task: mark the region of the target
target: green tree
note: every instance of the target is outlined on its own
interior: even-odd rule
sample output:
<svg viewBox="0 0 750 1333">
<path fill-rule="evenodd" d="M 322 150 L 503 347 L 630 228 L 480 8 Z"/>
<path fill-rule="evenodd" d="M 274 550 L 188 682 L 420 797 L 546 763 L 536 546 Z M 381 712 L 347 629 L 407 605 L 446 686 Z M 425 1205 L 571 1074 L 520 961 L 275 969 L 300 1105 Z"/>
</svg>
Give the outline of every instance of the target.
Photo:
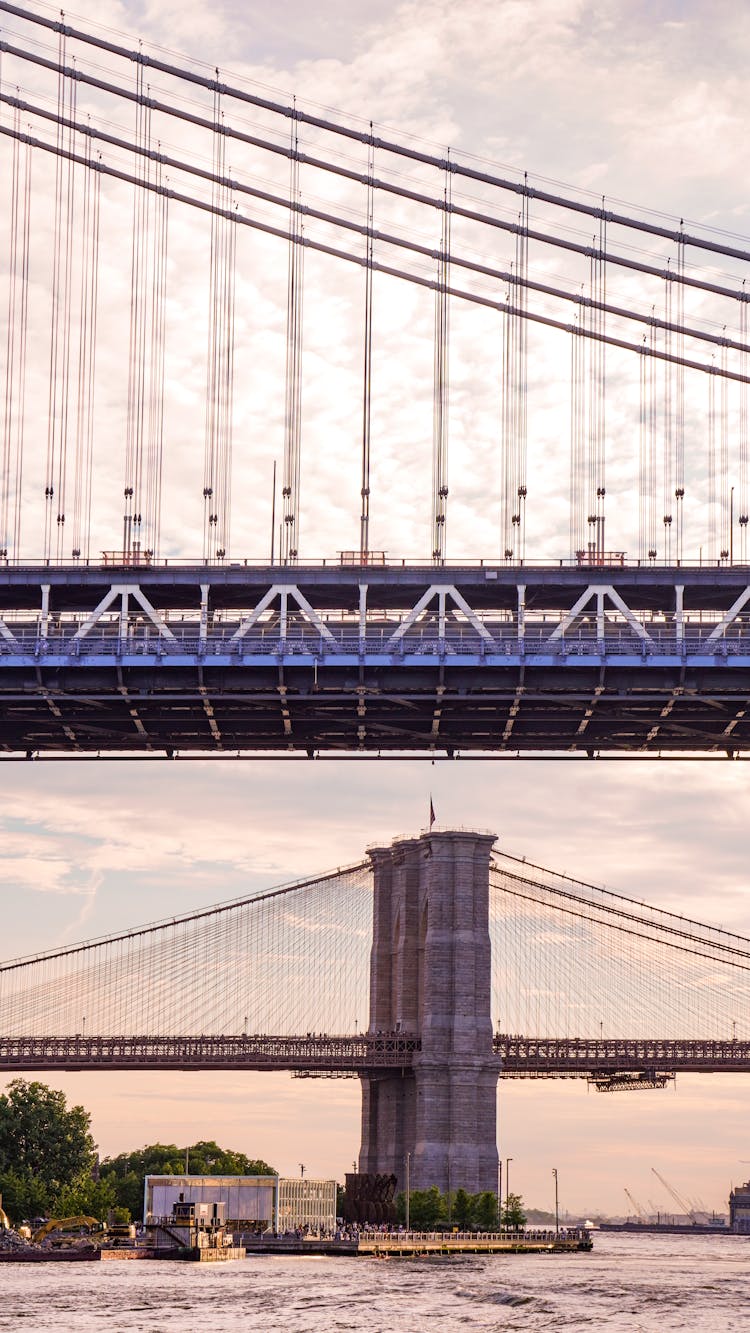
<svg viewBox="0 0 750 1333">
<path fill-rule="evenodd" d="M 29 1172 L 22 1173 L 10 1170 L 0 1174 L 0 1191 L 3 1197 L 3 1206 L 14 1223 L 18 1224 L 24 1219 L 49 1215 L 50 1209 L 51 1193 L 48 1186 L 41 1180 Z"/>
<path fill-rule="evenodd" d="M 14 1220 L 49 1213 L 62 1189 L 88 1176 L 95 1161 L 95 1145 L 90 1132 L 90 1116 L 82 1106 L 68 1107 L 64 1093 L 52 1089 L 40 1082 L 15 1079 L 0 1097 L 0 1189 L 6 1201 L 6 1207 Z"/>
<path fill-rule="evenodd" d="M 497 1229 L 498 1223 L 497 1196 L 491 1191 L 486 1191 L 473 1196 L 473 1222 L 482 1231 L 493 1231 Z"/>
<path fill-rule="evenodd" d="M 427 1190 L 410 1190 L 410 1229 L 417 1231 L 433 1231 L 447 1216 L 446 1202 L 436 1185 Z M 397 1196 L 396 1203 L 399 1221 L 405 1224 L 406 1218 L 406 1193 L 401 1193 Z"/>
<path fill-rule="evenodd" d="M 110 1210 L 115 1204 L 116 1193 L 112 1180 L 95 1180 L 89 1175 L 81 1177 L 70 1184 L 63 1186 L 52 1202 L 51 1214 L 58 1217 L 67 1217 L 82 1214 L 93 1216 L 100 1221 L 105 1221 Z"/>
<path fill-rule="evenodd" d="M 474 1197 L 461 1187 L 453 1195 L 451 1211 L 451 1220 L 453 1225 L 462 1231 L 468 1230 L 474 1221 L 475 1203 Z"/>
<path fill-rule="evenodd" d="M 253 1159 L 242 1153 L 220 1147 L 215 1141 L 200 1141 L 186 1148 L 171 1144 L 153 1144 L 103 1160 L 99 1171 L 102 1181 L 112 1182 L 116 1206 L 127 1209 L 132 1219 L 141 1219 L 143 1212 L 144 1183 L 146 1175 L 179 1175 L 185 1172 L 186 1153 L 190 1175 L 274 1175 L 276 1170 L 261 1159 Z"/>
<path fill-rule="evenodd" d="M 501 1214 L 501 1226 L 517 1230 L 526 1225 L 526 1215 L 521 1196 L 511 1193 L 506 1198 L 504 1206 Z"/>
</svg>

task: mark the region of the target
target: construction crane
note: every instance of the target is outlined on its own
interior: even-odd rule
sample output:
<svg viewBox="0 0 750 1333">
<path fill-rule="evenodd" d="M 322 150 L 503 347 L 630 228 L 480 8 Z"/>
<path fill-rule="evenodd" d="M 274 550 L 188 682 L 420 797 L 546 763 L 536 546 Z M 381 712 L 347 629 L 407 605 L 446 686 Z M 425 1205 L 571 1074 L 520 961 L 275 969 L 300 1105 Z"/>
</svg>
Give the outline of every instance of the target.
<svg viewBox="0 0 750 1333">
<path fill-rule="evenodd" d="M 651 1169 L 653 1173 L 668 1192 L 680 1209 L 682 1213 L 689 1217 L 693 1225 L 697 1225 L 697 1219 L 694 1210 L 686 1199 L 682 1197 L 656 1169 L 652 1167 Z"/>
<path fill-rule="evenodd" d="M 101 1224 L 96 1218 L 86 1215 L 78 1215 L 62 1218 L 51 1218 L 33 1234 L 33 1241 L 37 1244 L 56 1231 L 80 1230 L 86 1228 L 90 1232 L 94 1230 L 101 1230 Z"/>
<path fill-rule="evenodd" d="M 624 1191 L 640 1222 L 647 1222 L 649 1219 L 641 1206 L 627 1188 L 624 1187 Z"/>
</svg>

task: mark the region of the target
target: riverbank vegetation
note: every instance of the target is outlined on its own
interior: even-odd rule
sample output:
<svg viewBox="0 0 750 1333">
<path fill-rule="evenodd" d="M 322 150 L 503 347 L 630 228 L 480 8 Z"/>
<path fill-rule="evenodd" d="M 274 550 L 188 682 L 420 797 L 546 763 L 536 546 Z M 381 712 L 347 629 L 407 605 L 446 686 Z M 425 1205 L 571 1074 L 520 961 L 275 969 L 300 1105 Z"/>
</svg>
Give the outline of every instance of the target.
<svg viewBox="0 0 750 1333">
<path fill-rule="evenodd" d="M 40 1082 L 15 1079 L 0 1097 L 0 1194 L 6 1212 L 15 1224 L 34 1217 L 89 1215 L 104 1221 L 110 1214 L 116 1222 L 142 1219 L 145 1174 L 225 1175 L 270 1175 L 276 1172 L 267 1162 L 218 1145 L 215 1141 L 200 1141 L 192 1145 L 154 1144 L 99 1161 L 90 1127 L 90 1114 L 81 1106 L 68 1107 L 65 1095 Z"/>
</svg>

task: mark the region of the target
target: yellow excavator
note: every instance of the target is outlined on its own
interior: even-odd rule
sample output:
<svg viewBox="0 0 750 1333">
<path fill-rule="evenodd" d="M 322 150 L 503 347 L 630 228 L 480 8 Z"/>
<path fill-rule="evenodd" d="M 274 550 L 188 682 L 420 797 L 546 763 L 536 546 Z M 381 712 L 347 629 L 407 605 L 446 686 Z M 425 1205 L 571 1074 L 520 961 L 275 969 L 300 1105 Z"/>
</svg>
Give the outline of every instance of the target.
<svg viewBox="0 0 750 1333">
<path fill-rule="evenodd" d="M 63 1218 L 51 1218 L 32 1235 L 33 1243 L 38 1244 L 54 1232 L 62 1232 L 80 1229 L 86 1227 L 90 1232 L 94 1230 L 98 1231 L 102 1230 L 102 1225 L 95 1217 L 84 1215 L 79 1215 Z"/>
</svg>

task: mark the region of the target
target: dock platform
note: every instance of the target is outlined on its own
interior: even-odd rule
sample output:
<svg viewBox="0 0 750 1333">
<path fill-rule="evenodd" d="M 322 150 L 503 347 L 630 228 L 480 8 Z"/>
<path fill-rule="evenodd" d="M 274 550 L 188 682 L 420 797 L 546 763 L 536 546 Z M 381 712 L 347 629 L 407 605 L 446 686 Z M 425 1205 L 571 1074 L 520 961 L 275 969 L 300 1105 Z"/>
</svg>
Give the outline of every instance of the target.
<svg viewBox="0 0 750 1333">
<path fill-rule="evenodd" d="M 414 1258 L 433 1255 L 497 1255 L 507 1253 L 567 1253 L 592 1250 L 593 1246 L 591 1230 L 586 1228 L 569 1228 L 556 1234 L 554 1230 L 505 1231 L 496 1233 L 458 1232 L 400 1232 L 362 1231 L 355 1237 L 344 1239 L 287 1236 L 243 1235 L 243 1243 L 249 1255 L 313 1255 Z"/>
</svg>

